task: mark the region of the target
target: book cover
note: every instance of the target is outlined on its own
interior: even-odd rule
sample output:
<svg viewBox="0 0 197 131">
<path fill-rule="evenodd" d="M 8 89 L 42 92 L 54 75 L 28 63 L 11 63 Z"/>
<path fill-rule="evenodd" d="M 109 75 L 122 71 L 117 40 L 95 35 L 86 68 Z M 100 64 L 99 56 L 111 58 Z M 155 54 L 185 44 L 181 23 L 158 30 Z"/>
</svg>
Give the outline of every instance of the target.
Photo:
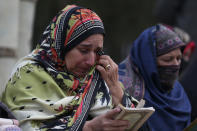
<svg viewBox="0 0 197 131">
<path fill-rule="evenodd" d="M 153 107 L 133 108 L 128 108 L 124 107 L 121 105 L 118 106 L 120 107 L 122 111 L 115 117 L 115 119 L 126 120 L 127 120 L 131 123 L 130 124 L 129 128 L 127 128 L 127 131 L 137 131 L 150 116 L 154 113 L 155 109 Z"/>
<path fill-rule="evenodd" d="M 190 125 L 183 130 L 185 131 L 197 131 L 197 119 L 193 120 L 195 121 L 192 121 Z"/>
</svg>

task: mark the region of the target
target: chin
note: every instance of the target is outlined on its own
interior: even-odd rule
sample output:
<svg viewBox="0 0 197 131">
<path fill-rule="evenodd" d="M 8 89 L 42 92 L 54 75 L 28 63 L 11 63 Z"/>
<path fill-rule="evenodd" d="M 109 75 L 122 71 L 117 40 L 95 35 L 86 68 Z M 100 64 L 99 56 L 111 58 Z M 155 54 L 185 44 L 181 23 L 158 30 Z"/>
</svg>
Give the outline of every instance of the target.
<svg viewBox="0 0 197 131">
<path fill-rule="evenodd" d="M 75 73 L 74 76 L 78 78 L 82 78 L 86 76 L 88 74 L 86 73 L 87 74 L 83 73 Z"/>
</svg>

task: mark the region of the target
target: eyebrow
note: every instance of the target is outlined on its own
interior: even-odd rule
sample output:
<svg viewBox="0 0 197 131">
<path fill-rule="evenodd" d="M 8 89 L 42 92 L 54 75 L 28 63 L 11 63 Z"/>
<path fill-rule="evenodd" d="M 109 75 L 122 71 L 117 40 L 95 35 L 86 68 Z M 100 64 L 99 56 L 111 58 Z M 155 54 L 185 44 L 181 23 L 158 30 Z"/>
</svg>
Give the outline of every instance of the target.
<svg viewBox="0 0 197 131">
<path fill-rule="evenodd" d="M 92 45 L 90 44 L 79 44 L 79 47 L 92 47 Z"/>
<path fill-rule="evenodd" d="M 91 44 L 85 44 L 81 43 L 83 44 L 79 44 L 79 47 L 90 48 L 94 46 Z M 97 47 L 97 49 L 103 49 L 103 47 Z"/>
</svg>

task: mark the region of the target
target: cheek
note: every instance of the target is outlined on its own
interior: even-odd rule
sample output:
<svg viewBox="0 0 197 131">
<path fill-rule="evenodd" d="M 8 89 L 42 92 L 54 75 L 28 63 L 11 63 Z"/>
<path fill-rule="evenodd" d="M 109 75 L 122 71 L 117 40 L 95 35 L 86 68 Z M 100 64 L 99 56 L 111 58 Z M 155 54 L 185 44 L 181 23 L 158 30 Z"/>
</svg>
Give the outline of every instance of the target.
<svg viewBox="0 0 197 131">
<path fill-rule="evenodd" d="M 80 67 L 82 65 L 83 61 L 79 56 L 74 56 L 76 57 L 71 57 L 71 58 L 66 60 L 66 66 L 67 70 L 72 72 L 78 69 L 78 67 Z"/>
<path fill-rule="evenodd" d="M 96 59 L 95 59 L 97 63 L 99 61 L 100 57 L 101 56 L 96 55 Z"/>
<path fill-rule="evenodd" d="M 157 65 L 160 66 L 167 64 L 161 60 L 157 60 Z"/>
</svg>

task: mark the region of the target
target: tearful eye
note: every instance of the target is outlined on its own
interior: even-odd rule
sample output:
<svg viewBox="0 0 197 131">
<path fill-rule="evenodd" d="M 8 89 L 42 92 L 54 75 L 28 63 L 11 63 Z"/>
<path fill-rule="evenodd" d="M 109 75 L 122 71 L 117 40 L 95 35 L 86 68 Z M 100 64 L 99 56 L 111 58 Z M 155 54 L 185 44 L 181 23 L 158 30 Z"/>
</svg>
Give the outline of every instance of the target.
<svg viewBox="0 0 197 131">
<path fill-rule="evenodd" d="M 89 51 L 86 49 L 82 49 L 79 51 L 83 54 L 87 54 Z"/>
<path fill-rule="evenodd" d="M 172 58 L 165 58 L 167 59 L 163 59 L 163 61 L 168 62 L 172 61 Z"/>
</svg>

